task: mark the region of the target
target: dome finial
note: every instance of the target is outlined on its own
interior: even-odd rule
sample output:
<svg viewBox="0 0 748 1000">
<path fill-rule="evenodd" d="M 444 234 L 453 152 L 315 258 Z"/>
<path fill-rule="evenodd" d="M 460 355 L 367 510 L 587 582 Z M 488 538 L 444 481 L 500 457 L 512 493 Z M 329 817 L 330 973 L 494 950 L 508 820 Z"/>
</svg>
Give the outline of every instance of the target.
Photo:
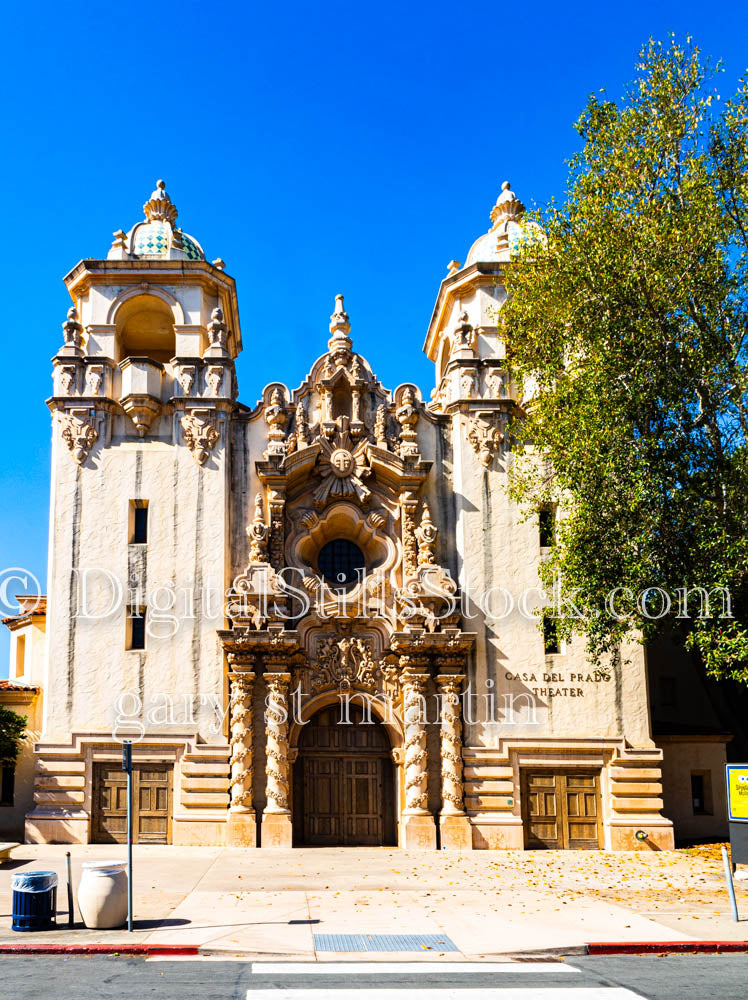
<svg viewBox="0 0 748 1000">
<path fill-rule="evenodd" d="M 167 221 L 173 226 L 176 220 L 178 213 L 176 206 L 173 204 L 166 190 L 165 180 L 159 179 L 156 184 L 156 188 L 152 193 L 149 200 L 145 203 L 143 207 L 146 218 L 149 222 L 157 220 Z"/>
<path fill-rule="evenodd" d="M 509 180 L 502 182 L 501 188 L 501 192 L 494 207 L 491 212 L 490 217 L 495 229 L 497 225 L 511 221 L 518 222 L 525 210 L 525 206 L 511 189 Z"/>
</svg>

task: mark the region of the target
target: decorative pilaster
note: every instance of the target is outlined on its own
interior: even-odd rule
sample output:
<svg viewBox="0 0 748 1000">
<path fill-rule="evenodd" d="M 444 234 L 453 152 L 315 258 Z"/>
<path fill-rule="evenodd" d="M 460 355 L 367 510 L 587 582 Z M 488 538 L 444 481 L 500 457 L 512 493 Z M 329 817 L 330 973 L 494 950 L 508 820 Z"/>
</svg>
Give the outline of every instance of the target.
<svg viewBox="0 0 748 1000">
<path fill-rule="evenodd" d="M 265 672 L 266 688 L 266 803 L 262 820 L 261 842 L 263 847 L 275 847 L 284 848 L 292 846 L 292 827 L 289 803 L 288 722 L 288 691 L 291 675 L 287 672 Z"/>
<path fill-rule="evenodd" d="M 270 521 L 270 563 L 276 571 L 282 570 L 284 566 L 285 514 L 285 492 L 280 489 L 269 489 L 268 494 Z"/>
<path fill-rule="evenodd" d="M 229 676 L 230 686 L 230 807 L 229 811 L 227 841 L 230 846 L 256 847 L 256 820 L 253 804 L 252 784 L 253 780 L 253 750 L 252 701 L 255 673 L 247 669 L 233 669 Z"/>
<path fill-rule="evenodd" d="M 441 849 L 472 850 L 472 834 L 469 820 L 463 808 L 462 716 L 461 689 L 465 674 L 449 673 L 436 676 L 440 698 L 441 772 L 442 806 L 440 816 Z"/>
<path fill-rule="evenodd" d="M 400 500 L 401 504 L 402 539 L 403 549 L 403 574 L 404 582 L 416 573 L 418 562 L 418 543 L 416 535 L 416 521 L 415 517 L 418 503 L 417 493 L 408 491 L 401 494 Z"/>
<path fill-rule="evenodd" d="M 425 690 L 429 675 L 418 670 L 427 663 L 425 658 L 405 655 L 400 657 L 400 664 L 403 671 L 401 682 L 403 693 L 403 711 L 405 726 L 405 807 L 403 811 L 401 844 L 407 849 L 433 849 L 437 845 L 434 818 L 428 810 L 428 756 L 426 746 Z"/>
</svg>

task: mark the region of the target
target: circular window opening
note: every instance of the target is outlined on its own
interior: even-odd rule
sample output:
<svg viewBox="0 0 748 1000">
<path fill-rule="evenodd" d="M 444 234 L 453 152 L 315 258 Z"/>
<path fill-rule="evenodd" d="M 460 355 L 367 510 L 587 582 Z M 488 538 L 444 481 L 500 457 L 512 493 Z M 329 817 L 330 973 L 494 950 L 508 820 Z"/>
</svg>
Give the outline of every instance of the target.
<svg viewBox="0 0 748 1000">
<path fill-rule="evenodd" d="M 359 581 L 362 572 L 365 568 L 365 561 L 363 553 L 355 544 L 347 539 L 336 539 L 326 543 L 320 550 L 317 560 L 318 570 L 327 583 L 331 586 L 349 588 L 353 586 Z"/>
</svg>

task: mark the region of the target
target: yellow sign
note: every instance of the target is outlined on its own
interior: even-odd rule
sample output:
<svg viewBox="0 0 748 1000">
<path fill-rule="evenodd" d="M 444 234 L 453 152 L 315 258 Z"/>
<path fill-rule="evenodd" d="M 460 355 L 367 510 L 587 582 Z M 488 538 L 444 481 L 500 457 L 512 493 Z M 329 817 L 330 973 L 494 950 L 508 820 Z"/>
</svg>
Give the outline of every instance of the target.
<svg viewBox="0 0 748 1000">
<path fill-rule="evenodd" d="M 748 821 L 748 765 L 726 765 L 727 782 L 728 814 L 729 819 L 735 821 Z"/>
</svg>

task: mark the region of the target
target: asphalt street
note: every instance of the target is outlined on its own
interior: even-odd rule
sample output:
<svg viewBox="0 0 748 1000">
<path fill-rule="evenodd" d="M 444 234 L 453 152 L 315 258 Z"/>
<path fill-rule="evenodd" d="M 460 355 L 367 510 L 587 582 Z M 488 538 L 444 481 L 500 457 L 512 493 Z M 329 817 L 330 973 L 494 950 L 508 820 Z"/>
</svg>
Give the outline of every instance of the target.
<svg viewBox="0 0 748 1000">
<path fill-rule="evenodd" d="M 22 1000 L 101 1000 L 105 998 L 176 1000 L 324 1000 L 333 996 L 334 1000 L 391 1000 L 400 996 L 421 1000 L 436 996 L 440 1000 L 630 1000 L 641 996 L 653 1000 L 745 1000 L 748 975 L 748 955 L 572 957 L 563 961 L 495 962 L 485 963 L 319 962 L 307 963 L 253 962 L 204 959 L 178 961 L 107 956 L 4 956 L 0 957 L 0 996 Z"/>
</svg>

